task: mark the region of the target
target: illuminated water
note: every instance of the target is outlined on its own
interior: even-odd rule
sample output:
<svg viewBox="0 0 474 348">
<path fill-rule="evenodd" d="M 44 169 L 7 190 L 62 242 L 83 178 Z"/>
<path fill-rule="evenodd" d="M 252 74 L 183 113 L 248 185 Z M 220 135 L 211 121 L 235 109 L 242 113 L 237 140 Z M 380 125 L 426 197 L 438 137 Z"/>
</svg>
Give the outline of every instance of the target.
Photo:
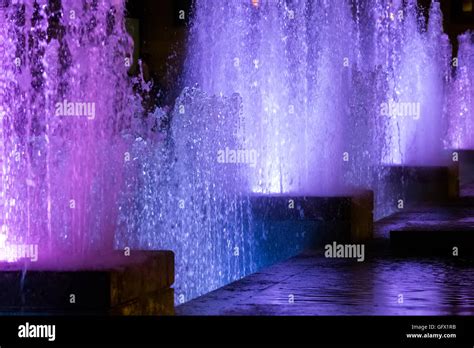
<svg viewBox="0 0 474 348">
<path fill-rule="evenodd" d="M 184 80 L 188 87 L 176 102 L 170 114 L 172 121 L 164 142 L 157 142 L 145 136 L 134 143 L 134 163 L 127 175 L 129 191 L 124 195 L 118 246 L 129 244 L 149 248 L 170 248 L 176 252 L 177 266 L 176 294 L 178 304 L 259 269 L 264 263 L 261 253 L 265 243 L 280 246 L 273 248 L 273 262 L 298 252 L 304 245 L 304 235 L 317 227 L 300 225 L 289 232 L 282 226 L 279 234 L 273 222 L 259 220 L 252 216 L 251 196 L 262 194 L 311 195 L 331 196 L 351 193 L 355 189 L 366 188 L 375 189 L 377 218 L 394 211 L 397 194 L 385 180 L 390 166 L 403 165 L 433 166 L 443 163 L 443 142 L 447 128 L 444 109 L 446 86 L 450 70 L 450 48 L 447 36 L 443 34 L 439 4 L 434 3 L 427 22 L 412 0 L 403 5 L 401 1 L 333 1 L 318 0 L 204 1 L 196 1 L 190 32 Z M 293 242 L 280 243 L 288 232 Z M 164 110 L 158 110 L 152 117 L 162 118 Z M 131 201 L 133 209 L 126 208 Z"/>
<path fill-rule="evenodd" d="M 131 95 L 127 81 L 126 55 L 131 44 L 124 30 L 123 6 L 120 1 L 81 2 L 70 0 L 56 2 L 44 1 L 4 2 L 0 10 L 1 87 L 0 103 L 1 119 L 0 125 L 1 185 L 0 223 L 1 227 L 0 260 L 13 262 L 20 258 L 35 261 L 56 260 L 60 262 L 73 261 L 78 264 L 89 257 L 98 257 L 98 251 L 108 251 L 112 248 L 118 209 L 115 203 L 120 186 L 124 148 L 119 133 L 127 124 L 130 117 L 127 100 Z M 23 250 L 37 250 L 34 254 Z"/>
<path fill-rule="evenodd" d="M 442 30 L 440 6 L 435 2 L 426 21 L 413 1 L 363 0 L 277 0 L 195 1 L 184 78 L 186 86 L 170 111 L 158 108 L 149 115 L 141 115 L 140 97 L 133 94 L 127 73 L 132 43 L 124 30 L 123 1 L 110 0 L 53 2 L 42 0 L 0 6 L 0 49 L 1 57 L 0 132 L 1 174 L 0 237 L 1 260 L 16 261 L 19 257 L 10 252 L 18 246 L 38 247 L 39 258 L 58 260 L 66 255 L 76 263 L 114 248 L 172 249 L 176 255 L 176 302 L 183 302 L 257 270 L 264 265 L 298 253 L 309 242 L 308 231 L 316 231 L 315 222 L 289 227 L 283 223 L 275 225 L 252 215 L 252 200 L 256 194 L 333 196 L 352 193 L 359 189 L 375 189 L 377 218 L 389 214 L 393 208 L 379 208 L 396 198 L 385 181 L 389 165 L 442 165 L 443 140 L 451 133 L 452 142 L 469 137 L 455 119 L 464 111 L 472 93 L 469 62 L 470 46 L 461 42 L 460 65 L 455 80 L 451 80 L 450 45 Z M 447 103 L 447 88 L 458 97 L 456 106 Z M 155 126 L 170 117 L 170 127 L 157 131 Z"/>
<path fill-rule="evenodd" d="M 454 77 L 450 84 L 448 110 L 450 123 L 449 124 L 449 129 L 448 146 L 455 149 L 474 149 L 474 52 L 474 35 L 471 33 L 466 33 L 458 37 L 459 45 L 459 49 Z"/>
</svg>

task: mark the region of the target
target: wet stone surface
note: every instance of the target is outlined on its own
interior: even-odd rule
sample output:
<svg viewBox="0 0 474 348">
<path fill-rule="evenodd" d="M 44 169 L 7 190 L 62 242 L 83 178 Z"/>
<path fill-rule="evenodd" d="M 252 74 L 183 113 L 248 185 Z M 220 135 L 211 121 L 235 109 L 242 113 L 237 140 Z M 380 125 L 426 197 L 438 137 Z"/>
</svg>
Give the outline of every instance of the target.
<svg viewBox="0 0 474 348">
<path fill-rule="evenodd" d="M 440 225 L 446 228 L 474 230 L 474 211 L 473 186 L 463 187 L 463 196 L 460 200 L 442 205 L 425 205 L 403 211 L 376 223 L 375 239 L 367 245 L 365 262 L 358 262 L 354 259 L 330 259 L 324 257 L 324 250 L 310 251 L 268 268 L 194 300 L 177 307 L 175 312 L 179 315 L 474 315 L 474 293 L 471 288 L 474 281 L 474 263 L 472 259 L 450 257 L 397 257 L 390 252 L 389 231 L 407 228 L 437 229 Z"/>
</svg>

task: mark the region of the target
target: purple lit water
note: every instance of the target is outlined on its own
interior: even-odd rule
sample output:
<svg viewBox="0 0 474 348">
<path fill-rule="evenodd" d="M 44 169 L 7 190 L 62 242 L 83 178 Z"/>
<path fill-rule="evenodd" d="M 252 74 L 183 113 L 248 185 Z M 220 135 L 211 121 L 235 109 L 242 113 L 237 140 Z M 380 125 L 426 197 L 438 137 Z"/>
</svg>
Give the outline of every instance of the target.
<svg viewBox="0 0 474 348">
<path fill-rule="evenodd" d="M 308 193 L 333 194 L 341 190 L 341 175 L 343 161 L 343 121 L 350 113 L 348 95 L 351 85 L 351 66 L 354 62 L 352 44 L 351 12 L 347 2 L 341 2 L 336 6 L 326 1 L 310 7 L 310 2 L 260 1 L 258 6 L 254 6 L 251 1 L 240 1 L 231 2 L 205 1 L 197 3 L 191 33 L 186 80 L 190 85 L 197 83 L 207 94 L 228 95 L 239 92 L 243 102 L 242 122 L 238 147 L 257 152 L 257 165 L 246 169 L 250 181 L 246 191 L 260 193 Z M 346 58 L 349 66 L 343 66 Z"/>
<path fill-rule="evenodd" d="M 398 111 L 385 116 L 384 124 L 385 136 L 380 145 L 385 148 L 381 162 L 386 164 L 407 165 L 439 165 L 444 163 L 442 154 L 444 134 L 446 130 L 446 121 L 443 113 L 445 90 L 445 83 L 450 71 L 449 65 L 451 50 L 447 35 L 443 34 L 442 17 L 439 3 L 433 1 L 429 13 L 429 21 L 421 16 L 415 0 L 411 0 L 403 7 L 401 0 L 385 4 L 386 17 L 379 22 L 380 34 L 377 51 L 378 62 L 386 74 L 387 85 L 385 103 L 399 106 Z"/>
<path fill-rule="evenodd" d="M 474 149 L 474 33 L 466 33 L 459 36 L 459 49 L 455 71 L 455 75 L 450 85 L 448 110 L 450 119 L 449 128 L 448 146 L 455 149 Z"/>
<path fill-rule="evenodd" d="M 403 5 L 401 1 L 341 1 L 336 4 L 326 1 L 260 1 L 257 6 L 250 1 L 240 0 L 225 5 L 218 1 L 197 2 L 192 28 L 187 69 L 188 84 L 197 83 L 206 93 L 227 95 L 236 92 L 242 96 L 244 125 L 240 147 L 257 150 L 258 163 L 255 169 L 249 169 L 250 191 L 265 193 L 288 193 L 333 195 L 347 191 L 347 187 L 356 185 L 360 175 L 356 169 L 370 165 L 375 172 L 380 164 L 401 165 L 438 165 L 442 163 L 443 138 L 446 130 L 444 111 L 445 81 L 449 72 L 450 48 L 447 36 L 442 31 L 442 17 L 439 4 L 434 1 L 426 25 L 414 0 Z M 394 106 L 400 106 L 400 114 L 389 110 Z M 386 103 L 388 112 L 381 111 Z"/>
<path fill-rule="evenodd" d="M 83 265 L 115 248 L 172 249 L 176 254 L 176 296 L 178 304 L 254 272 L 262 265 L 256 251 L 269 241 L 269 228 L 265 221 L 256 222 L 251 213 L 250 195 L 309 195 L 332 196 L 351 193 L 358 189 L 376 189 L 376 206 L 395 198 L 377 189 L 385 183 L 386 166 L 410 165 L 427 166 L 442 164 L 443 141 L 449 132 L 453 146 L 468 147 L 471 117 L 456 121 L 472 102 L 472 63 L 468 63 L 473 48 L 461 40 L 460 67 L 453 83 L 450 77 L 450 46 L 443 32 L 440 5 L 434 2 L 427 22 L 413 1 L 365 0 L 259 0 L 195 0 L 184 78 L 186 86 L 169 112 L 158 108 L 144 118 L 139 96 L 133 95 L 127 76 L 131 43 L 124 26 L 124 0 L 77 1 L 41 1 L 0 2 L 0 87 L 0 153 L 1 159 L 0 246 L 38 246 L 39 259 L 49 264 L 66 260 Z M 67 116 L 70 103 L 84 103 L 93 114 Z M 275 259 L 299 252 L 297 242 L 275 252 Z M 150 129 L 169 116 L 171 128 L 158 134 Z M 2 254 L 0 261 L 17 261 L 18 257 Z M 446 92 L 448 87 L 457 103 L 452 106 Z M 305 233 L 298 228 L 284 230 L 299 236 Z M 389 111 L 392 106 L 402 108 L 399 115 Z M 389 213 L 378 210 L 377 217 Z"/>
<path fill-rule="evenodd" d="M 253 272 L 261 266 L 260 256 L 253 251 L 257 240 L 267 242 L 270 228 L 266 222 L 255 222 L 247 198 L 252 195 L 297 195 L 334 196 L 353 193 L 360 189 L 375 189 L 377 218 L 393 212 L 398 193 L 391 192 L 386 177 L 390 166 L 430 166 L 443 164 L 443 141 L 447 132 L 445 105 L 450 69 L 450 46 L 442 27 L 441 11 L 438 3 L 432 4 L 428 21 L 413 1 L 390 1 L 260 0 L 213 1 L 197 0 L 195 4 L 191 23 L 184 77 L 185 89 L 170 112 L 171 124 L 165 142 L 153 140 L 146 131 L 136 138 L 131 151 L 133 160 L 126 175 L 126 189 L 121 199 L 121 211 L 117 247 L 128 245 L 143 248 L 169 248 L 176 252 L 176 301 L 181 303 Z M 298 251 L 296 243 L 275 251 L 275 259 Z M 381 112 L 384 104 L 402 108 L 400 114 Z M 255 159 L 242 157 L 240 162 L 227 153 L 255 154 Z M 164 118 L 165 110 L 158 109 L 149 116 L 151 120 Z M 297 235 L 301 226 L 288 232 Z"/>
<path fill-rule="evenodd" d="M 392 257 L 373 257 L 361 263 L 351 260 L 341 260 L 327 259 L 320 255 L 307 253 L 261 271 L 176 308 L 177 315 L 218 315 L 243 316 L 250 315 L 279 316 L 320 316 L 361 315 L 408 315 L 412 316 L 433 315 L 472 315 L 474 311 L 474 298 L 470 286 L 474 278 L 473 264 L 449 262 L 437 259 L 399 259 Z M 291 295 L 295 302 L 288 301 Z"/>
<path fill-rule="evenodd" d="M 98 253 L 112 251 L 118 208 L 116 203 L 122 180 L 123 155 L 125 148 L 119 132 L 129 124 L 130 113 L 127 100 L 132 96 L 127 81 L 126 57 L 132 46 L 124 28 L 123 1 L 108 0 L 83 3 L 71 0 L 55 1 L 36 1 L 1 2 L 0 13 L 1 86 L 0 109 L 2 116 L 0 121 L 1 187 L 0 221 L 1 229 L 0 261 L 15 261 L 22 259 L 47 263 L 73 263 L 80 264 L 90 258 L 104 258 Z M 24 251 L 34 247 L 38 249 L 35 257 Z"/>
</svg>

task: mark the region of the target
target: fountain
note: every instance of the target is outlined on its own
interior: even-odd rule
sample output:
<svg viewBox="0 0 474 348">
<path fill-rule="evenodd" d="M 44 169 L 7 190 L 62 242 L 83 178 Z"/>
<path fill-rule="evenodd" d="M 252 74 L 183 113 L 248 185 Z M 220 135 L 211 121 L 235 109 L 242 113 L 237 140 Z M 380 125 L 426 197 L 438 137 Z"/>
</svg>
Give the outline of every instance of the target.
<svg viewBox="0 0 474 348">
<path fill-rule="evenodd" d="M 445 163 L 442 156 L 443 142 L 443 133 L 446 128 L 443 116 L 444 90 L 449 68 L 451 50 L 447 36 L 442 31 L 442 16 L 439 3 L 433 2 L 430 11 L 428 24 L 424 18 L 419 18 L 419 11 L 415 1 L 409 1 L 404 7 L 401 1 L 391 3 L 386 7 L 387 15 L 380 23 L 382 27 L 378 49 L 378 62 L 387 75 L 388 86 L 384 103 L 380 105 L 380 116 L 385 117 L 386 141 L 382 144 L 385 148 L 381 163 L 401 165 L 436 165 Z"/>
<path fill-rule="evenodd" d="M 457 177 L 450 158 L 444 150 L 443 142 L 447 127 L 447 121 L 445 115 L 445 99 L 450 70 L 451 49 L 447 35 L 443 33 L 441 8 L 438 2 L 432 2 L 428 19 L 423 15 L 416 1 L 379 2 L 375 7 L 380 16 L 375 18 L 377 29 L 374 59 L 368 60 L 375 63 L 374 69 L 380 68 L 383 78 L 375 92 L 380 103 L 374 115 L 381 118 L 375 129 L 380 138 L 375 144 L 381 151 L 380 166 L 375 170 L 376 178 L 371 186 L 376 191 L 376 219 L 397 211 L 401 207 L 425 200 L 445 200 L 457 195 Z"/>
<path fill-rule="evenodd" d="M 186 76 L 188 84 L 196 83 L 206 92 L 212 94 L 240 93 L 243 101 L 243 147 L 255 149 L 259 156 L 256 170 L 249 169 L 251 192 L 268 193 L 327 195 L 349 194 L 361 186 L 374 188 L 381 206 L 390 200 L 389 207 L 377 209 L 376 216 L 381 217 L 393 212 L 396 200 L 382 188 L 376 188 L 391 180 L 391 171 L 399 171 L 396 167 L 445 166 L 447 162 L 443 149 L 443 137 L 447 127 L 443 112 L 446 81 L 449 75 L 450 47 L 447 35 L 442 34 L 442 17 L 439 3 L 433 1 L 428 21 L 422 16 L 415 0 L 406 2 L 368 1 L 344 1 L 336 6 L 326 1 L 262 1 L 255 3 L 240 1 L 224 6 L 218 2 L 202 2 L 196 7 L 191 36 Z M 416 169 L 395 175 L 395 180 L 402 181 L 399 176 L 417 176 Z"/>
<path fill-rule="evenodd" d="M 466 33 L 459 36 L 459 50 L 455 67 L 455 76 L 451 82 L 450 89 L 449 100 L 451 101 L 449 111 L 450 121 L 448 147 L 455 149 L 474 149 L 474 115 L 474 90 L 473 86 L 474 82 L 474 41 L 472 33 Z"/>
<path fill-rule="evenodd" d="M 22 2 L 12 3 L 2 9 L 2 41 L 4 48 L 2 70 L 6 71 L 4 83 L 7 91 L 2 100 L 2 120 L 0 133 L 2 137 L 2 197 L 1 216 L 2 234 L 10 251 L 19 245 L 38 246 L 39 262 L 46 262 L 51 258 L 71 258 L 80 263 L 87 255 L 112 246 L 116 208 L 109 202 L 114 202 L 117 189 L 121 184 L 121 170 L 123 146 L 120 142 L 120 132 L 127 124 L 129 116 L 126 101 L 131 94 L 127 85 L 125 59 L 130 44 L 121 23 L 114 23 L 114 15 L 123 11 L 122 4 L 87 4 L 85 8 L 76 2 L 65 1 Z M 13 254 L 6 261 L 17 261 Z"/>
<path fill-rule="evenodd" d="M 0 105 L 1 202 L 0 260 L 12 263 L 37 258 L 43 268 L 60 263 L 76 269 L 118 262 L 113 250 L 173 250 L 176 254 L 175 302 L 179 304 L 320 243 L 337 240 L 364 240 L 370 237 L 373 217 L 383 217 L 394 211 L 401 197 L 412 202 L 450 180 L 443 151 L 443 137 L 447 131 L 446 92 L 450 76 L 450 45 L 443 32 L 439 3 L 432 4 L 428 21 L 414 1 L 364 0 L 276 0 L 196 1 L 189 37 L 189 48 L 183 79 L 186 86 L 170 110 L 158 108 L 146 115 L 127 75 L 131 42 L 124 25 L 124 1 L 43 0 L 39 1 L 3 1 L 0 10 L 2 66 Z M 460 70 L 452 90 L 470 91 L 466 68 Z M 461 66 L 466 66 L 467 44 L 461 49 Z M 459 105 L 463 109 L 468 94 L 462 94 Z M 136 80 L 145 91 L 150 87 L 143 81 Z M 171 276 L 161 285 L 172 285 Z"/>
<path fill-rule="evenodd" d="M 196 1 L 191 28 L 184 78 L 186 86 L 193 86 L 194 106 L 187 106 L 189 90 L 177 101 L 172 115 L 169 148 L 152 151 L 148 156 L 163 157 L 163 151 L 176 163 L 166 170 L 159 170 L 158 159 L 141 161 L 146 182 L 141 197 L 165 196 L 158 205 L 153 198 L 124 222 L 141 231 L 135 243 L 153 248 L 165 242 L 177 249 L 177 266 L 193 283 L 176 280 L 178 303 L 226 283 L 265 265 L 265 260 L 273 262 L 292 255 L 324 235 L 325 225 L 335 214 L 331 207 L 348 205 L 353 208 L 361 191 L 368 188 L 375 191 L 375 216 L 382 217 L 396 211 L 399 198 L 406 198 L 409 203 L 449 178 L 442 142 L 446 127 L 443 110 L 446 82 L 449 70 L 450 45 L 443 33 L 439 3 L 433 2 L 428 22 L 414 1 L 342 1 L 335 4 L 328 1 L 240 0 L 228 3 L 216 1 Z M 208 100 L 231 100 L 237 92 L 242 106 L 224 117 L 233 129 L 233 146 L 227 146 L 228 132 L 214 128 L 221 106 L 210 112 Z M 256 155 L 252 165 L 236 165 L 237 175 L 227 176 L 217 157 L 220 150 L 228 149 Z M 261 245 L 253 249 L 229 240 L 229 235 L 251 245 Z M 370 227 L 366 225 L 355 234 L 367 238 Z M 365 208 L 371 220 L 371 204 L 363 203 Z M 209 266 L 204 270 L 195 265 L 196 260 Z M 240 250 L 240 260 L 236 261 L 233 249 Z M 342 231 L 336 228 L 331 231 L 334 238 Z M 184 114 L 189 117 L 189 123 L 181 123 Z M 213 177 L 213 173 L 222 171 L 223 175 Z M 229 211 L 225 204 L 238 208 Z M 218 270 L 222 264 L 228 273 Z M 341 215 L 334 220 L 345 221 Z M 291 243 L 284 236 L 290 235 Z"/>
<path fill-rule="evenodd" d="M 474 38 L 473 33 L 464 33 L 458 37 L 459 48 L 457 57 L 453 60 L 454 72 L 454 77 L 450 80 L 449 87 L 447 107 L 449 122 L 448 134 L 446 142 L 446 147 L 452 149 L 454 154 L 458 157 L 459 169 L 461 180 L 461 184 L 467 184 L 474 180 L 474 107 Z"/>
<path fill-rule="evenodd" d="M 0 251 L 1 282 L 11 289 L 19 290 L 1 294 L 0 311 L 6 308 L 83 311 L 120 305 L 130 299 L 130 273 L 140 278 L 142 270 L 134 268 L 137 263 L 145 263 L 152 269 L 163 271 L 163 267 L 156 265 L 156 255 L 126 255 L 113 249 L 118 213 L 118 193 L 123 187 L 124 156 L 127 152 L 128 141 L 125 135 L 131 127 L 134 109 L 133 96 L 127 71 L 130 66 L 131 40 L 125 30 L 123 1 L 38 0 L 34 1 L 2 1 L 0 7 L 1 92 L 0 101 L 0 154 L 1 158 Z M 83 301 L 79 306 L 65 301 L 72 293 Z M 172 282 L 170 277 L 166 282 L 158 282 L 152 286 L 169 287 Z M 169 263 L 172 256 L 167 254 L 161 259 L 163 264 Z M 98 294 L 96 298 L 89 293 L 91 288 Z M 140 293 L 139 284 L 134 284 L 135 290 Z"/>
<path fill-rule="evenodd" d="M 255 150 L 258 155 L 257 166 L 248 169 L 249 190 L 258 193 L 288 193 L 323 194 L 341 192 L 343 184 L 339 176 L 332 174 L 341 172 L 343 164 L 343 125 L 339 120 L 346 118 L 349 113 L 348 97 L 351 86 L 351 67 L 354 62 L 352 44 L 351 11 L 347 1 L 335 6 L 326 2 L 311 3 L 306 1 L 293 2 L 277 1 L 261 1 L 254 5 L 249 1 L 237 1 L 224 5 L 220 2 L 199 2 L 195 10 L 195 18 L 192 26 L 186 77 L 188 84 L 197 84 L 207 93 L 228 95 L 235 92 L 240 94 L 243 101 L 242 124 L 242 148 Z"/>
<path fill-rule="evenodd" d="M 260 268 L 296 254 L 305 247 L 338 235 L 345 239 L 346 230 L 362 234 L 355 215 L 372 222 L 370 195 L 356 202 L 347 194 L 349 187 L 342 176 L 333 175 L 345 171 L 344 126 L 339 120 L 348 117 L 351 82 L 351 65 L 354 60 L 350 36 L 344 33 L 352 17 L 349 4 L 316 6 L 304 1 L 289 5 L 282 1 L 239 2 L 225 3 L 201 1 L 196 3 L 185 73 L 186 87 L 170 112 L 159 109 L 147 117 L 150 124 L 163 124 L 165 119 L 171 119 L 169 128 L 161 136 L 153 137 L 144 129 L 139 130 L 131 151 L 132 160 L 127 166 L 116 243 L 116 248 L 172 249 L 176 255 L 175 302 L 181 303 L 256 271 Z M 326 17 L 324 25 L 312 27 L 306 20 Z M 215 30 L 208 30 L 212 23 L 219 23 Z"/>
</svg>

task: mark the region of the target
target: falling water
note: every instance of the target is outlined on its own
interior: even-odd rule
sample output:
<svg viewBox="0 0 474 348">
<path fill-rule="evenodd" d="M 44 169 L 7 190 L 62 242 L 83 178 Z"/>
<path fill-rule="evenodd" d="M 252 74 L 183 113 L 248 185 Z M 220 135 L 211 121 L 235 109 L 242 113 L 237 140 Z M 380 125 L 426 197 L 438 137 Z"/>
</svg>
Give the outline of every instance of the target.
<svg viewBox="0 0 474 348">
<path fill-rule="evenodd" d="M 172 249 L 176 255 L 176 302 L 183 302 L 257 270 L 265 264 L 262 249 L 274 254 L 273 261 L 296 254 L 304 245 L 307 226 L 292 226 L 291 234 L 279 228 L 277 232 L 253 215 L 252 199 L 264 195 L 342 195 L 360 188 L 376 190 L 376 206 L 392 198 L 382 190 L 387 165 L 436 165 L 441 163 L 442 141 L 446 131 L 446 84 L 449 79 L 449 43 L 442 31 L 440 5 L 434 2 L 427 21 L 414 1 L 362 0 L 277 0 L 195 1 L 184 80 L 187 85 L 170 111 L 158 108 L 144 118 L 139 97 L 132 94 L 127 77 L 131 44 L 124 28 L 122 0 L 42 0 L 11 3 L 3 0 L 0 10 L 1 60 L 0 135 L 2 200 L 0 246 L 39 245 L 39 258 L 56 260 L 65 253 L 84 261 L 93 251 L 120 248 Z M 468 81 L 461 71 L 457 76 L 456 89 L 463 91 Z M 157 125 L 170 124 L 157 132 Z M 15 261 L 15 255 L 2 258 Z"/>
<path fill-rule="evenodd" d="M 262 249 L 271 250 L 273 262 L 298 252 L 304 245 L 304 236 L 310 226 L 293 226 L 291 244 L 281 232 L 272 234 L 268 222 L 253 217 L 252 200 L 255 195 L 317 195 L 332 196 L 351 193 L 354 189 L 367 188 L 375 190 L 377 207 L 395 198 L 385 183 L 386 167 L 392 165 L 435 165 L 440 163 L 444 130 L 443 110 L 445 84 L 448 74 L 450 48 L 446 36 L 442 33 L 440 5 L 434 2 L 428 22 L 413 0 L 403 5 L 401 1 L 337 1 L 242 0 L 229 2 L 196 0 L 191 27 L 184 80 L 187 86 L 170 112 L 158 109 L 146 119 L 152 124 L 171 118 L 170 128 L 156 138 L 143 128 L 134 138 L 125 180 L 127 189 L 121 197 L 121 213 L 116 247 L 169 248 L 176 252 L 176 301 L 180 303 L 252 272 L 265 264 Z M 390 107 L 396 104 L 414 106 L 403 113 L 393 113 Z M 375 215 L 382 216 L 391 211 L 380 209 Z M 388 107 L 386 115 L 381 111 L 385 103 Z"/>
<path fill-rule="evenodd" d="M 403 165 L 433 165 L 441 163 L 443 137 L 446 126 L 443 117 L 444 87 L 448 72 L 450 49 L 447 36 L 442 33 L 441 11 L 438 3 L 432 3 L 428 24 L 413 0 L 404 5 L 401 1 L 352 2 L 342 1 L 336 5 L 326 1 L 241 1 L 229 4 L 207 1 L 199 2 L 191 32 L 191 42 L 187 76 L 189 84 L 196 83 L 207 92 L 213 94 L 238 92 L 242 96 L 245 127 L 245 147 L 256 149 L 259 155 L 259 162 L 254 172 L 249 173 L 253 192 L 292 192 L 318 194 L 334 194 L 341 191 L 345 185 L 341 179 L 345 174 L 344 158 L 359 158 L 366 151 L 369 162 Z M 353 138 L 368 136 L 370 148 L 354 147 Z M 354 135 L 352 124 L 367 120 Z M 356 90 L 360 95 L 350 94 Z"/>
<path fill-rule="evenodd" d="M 442 149 L 444 133 L 446 129 L 443 110 L 445 90 L 445 83 L 449 70 L 450 47 L 447 36 L 442 31 L 442 17 L 439 3 L 433 2 L 431 7 L 428 24 L 420 13 L 415 0 L 411 0 L 402 8 L 402 1 L 389 4 L 386 8 L 387 17 L 382 22 L 384 29 L 378 52 L 381 57 L 381 63 L 388 76 L 388 88 L 385 102 L 380 111 L 382 117 L 386 116 L 387 137 L 384 144 L 386 150 L 382 159 L 382 163 L 404 165 L 438 165 L 443 163 Z"/>
<path fill-rule="evenodd" d="M 0 108 L 1 112 L 0 135 L 2 200 L 0 208 L 1 239 L 0 260 L 13 261 L 24 258 L 34 261 L 53 262 L 70 260 L 80 264 L 97 255 L 97 250 L 106 251 L 112 248 L 117 209 L 115 205 L 117 187 L 120 187 L 123 147 L 119 132 L 128 125 L 127 100 L 131 94 L 128 87 L 126 54 L 130 49 L 130 43 L 124 28 L 123 5 L 121 1 L 106 0 L 102 1 L 43 0 L 39 1 L 3 1 L 0 8 L 1 34 L 0 44 L 2 60 Z M 28 252 L 37 248 L 37 255 Z"/>
<path fill-rule="evenodd" d="M 126 164 L 126 189 L 120 201 L 122 213 L 117 232 L 117 247 L 122 248 L 126 246 L 143 249 L 172 249 L 176 258 L 175 273 L 176 277 L 174 286 L 177 303 L 185 301 L 256 270 L 251 258 L 252 237 L 249 228 L 248 199 L 241 194 L 247 180 L 242 174 L 245 163 L 236 166 L 219 160 L 218 151 L 222 151 L 226 160 L 225 152 L 236 148 L 238 141 L 238 122 L 241 106 L 241 99 L 237 94 L 230 97 L 210 96 L 195 88 L 186 88 L 177 100 L 172 115 L 171 128 L 165 138 L 151 136 L 146 130 L 136 135 L 130 152 L 132 160 Z M 153 115 L 149 115 L 152 124 L 167 116 L 158 108 Z"/>
<path fill-rule="evenodd" d="M 251 180 L 249 190 L 262 193 L 325 193 L 341 191 L 342 182 L 336 174 L 341 172 L 343 149 L 343 124 L 340 120 L 347 118 L 349 113 L 348 96 L 351 86 L 351 66 L 354 60 L 351 9 L 346 1 L 336 5 L 326 1 L 312 3 L 307 1 L 238 1 L 227 3 L 216 1 L 203 1 L 197 3 L 195 18 L 191 30 L 191 41 L 187 66 L 187 80 L 189 84 L 197 83 L 206 93 L 227 95 L 236 92 L 242 96 L 244 132 L 242 147 L 256 151 L 258 155 L 258 164 L 247 174 Z"/>
<path fill-rule="evenodd" d="M 455 149 L 474 149 L 474 33 L 466 33 L 459 36 L 459 50 L 455 67 L 455 78 L 451 81 L 450 88 L 448 114 L 450 122 L 449 129 L 448 146 Z"/>
</svg>

